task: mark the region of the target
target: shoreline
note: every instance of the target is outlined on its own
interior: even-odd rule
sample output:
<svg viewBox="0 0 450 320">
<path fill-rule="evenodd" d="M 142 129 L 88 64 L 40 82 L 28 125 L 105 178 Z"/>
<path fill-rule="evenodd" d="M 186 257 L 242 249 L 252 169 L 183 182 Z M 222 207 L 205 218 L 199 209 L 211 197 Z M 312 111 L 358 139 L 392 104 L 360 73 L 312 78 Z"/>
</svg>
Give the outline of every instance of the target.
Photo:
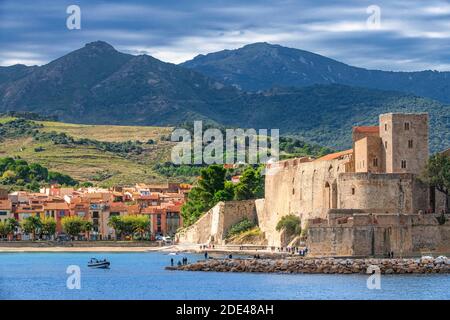
<svg viewBox="0 0 450 320">
<path fill-rule="evenodd" d="M 70 252 L 154 252 L 161 251 L 159 247 L 107 247 L 98 246 L 96 247 L 0 247 L 0 253 L 20 253 L 43 252 L 53 252 L 57 253 Z"/>
</svg>

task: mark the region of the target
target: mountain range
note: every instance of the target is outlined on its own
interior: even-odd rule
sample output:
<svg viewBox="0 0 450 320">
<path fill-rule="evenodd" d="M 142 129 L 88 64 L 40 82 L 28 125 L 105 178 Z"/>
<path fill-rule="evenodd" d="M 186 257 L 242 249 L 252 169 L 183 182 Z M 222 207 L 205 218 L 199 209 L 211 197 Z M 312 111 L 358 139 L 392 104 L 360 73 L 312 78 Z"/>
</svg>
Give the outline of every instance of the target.
<svg viewBox="0 0 450 320">
<path fill-rule="evenodd" d="M 446 149 L 450 143 L 449 123 L 450 109 L 445 103 L 449 101 L 448 74 L 428 71 L 413 73 L 374 71 L 353 67 L 309 52 L 263 43 L 249 45 L 237 50 L 228 50 L 197 57 L 180 65 L 166 63 L 147 55 L 136 56 L 119 52 L 106 42 L 98 41 L 86 45 L 45 65 L 29 67 L 21 65 L 0 68 L 0 112 L 13 111 L 27 111 L 58 116 L 62 121 L 92 124 L 174 125 L 193 120 L 203 120 L 233 127 L 280 128 L 282 133 L 299 136 L 309 141 L 336 148 L 349 147 L 351 138 L 350 129 L 352 125 L 375 124 L 379 113 L 399 111 L 412 112 L 417 111 L 430 113 L 432 126 L 431 137 L 432 150 Z"/>
<path fill-rule="evenodd" d="M 413 72 L 396 72 L 376 70 L 369 70 L 348 65 L 343 63 L 317 54 L 302 50 L 264 43 L 254 43 L 235 50 L 225 50 L 205 55 L 200 55 L 189 61 L 184 62 L 180 65 L 195 70 L 224 83 L 248 91 L 254 91 L 265 90 L 279 86 L 283 87 L 288 86 L 302 87 L 317 84 L 338 84 L 404 92 L 435 99 L 446 103 L 450 103 L 450 72 L 425 71 Z"/>
</svg>

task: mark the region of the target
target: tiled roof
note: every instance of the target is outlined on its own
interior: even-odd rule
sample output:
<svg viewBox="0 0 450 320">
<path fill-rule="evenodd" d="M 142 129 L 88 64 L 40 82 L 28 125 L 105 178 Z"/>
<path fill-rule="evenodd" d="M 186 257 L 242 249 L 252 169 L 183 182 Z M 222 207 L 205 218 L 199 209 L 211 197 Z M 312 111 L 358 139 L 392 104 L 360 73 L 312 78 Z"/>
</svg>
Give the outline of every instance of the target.
<svg viewBox="0 0 450 320">
<path fill-rule="evenodd" d="M 353 149 L 349 149 L 347 150 L 330 154 L 324 156 L 315 160 L 316 161 L 327 161 L 339 158 L 343 156 L 348 155 L 353 153 Z"/>
<path fill-rule="evenodd" d="M 47 210 L 68 210 L 69 208 L 68 204 L 64 202 L 49 202 L 44 204 L 44 209 Z"/>
<path fill-rule="evenodd" d="M 379 131 L 379 126 L 355 126 L 357 127 L 353 127 L 353 132 L 358 133 L 378 133 Z"/>
</svg>

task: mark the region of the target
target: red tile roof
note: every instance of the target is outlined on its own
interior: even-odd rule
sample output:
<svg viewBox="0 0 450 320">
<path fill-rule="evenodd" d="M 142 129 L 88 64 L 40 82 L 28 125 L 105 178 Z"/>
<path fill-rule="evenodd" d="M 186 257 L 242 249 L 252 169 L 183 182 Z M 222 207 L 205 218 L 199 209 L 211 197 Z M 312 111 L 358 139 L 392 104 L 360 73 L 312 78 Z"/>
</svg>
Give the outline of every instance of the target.
<svg viewBox="0 0 450 320">
<path fill-rule="evenodd" d="M 44 209 L 47 210 L 68 210 L 69 208 L 68 204 L 64 202 L 49 202 L 44 204 Z"/>
<path fill-rule="evenodd" d="M 379 126 L 355 126 L 357 127 L 353 127 L 353 132 L 358 133 L 379 133 Z"/>
<path fill-rule="evenodd" d="M 342 156 L 348 155 L 353 153 L 353 149 L 349 149 L 347 150 L 330 154 L 324 156 L 315 160 L 316 161 L 327 161 L 331 160 L 336 159 Z"/>
</svg>

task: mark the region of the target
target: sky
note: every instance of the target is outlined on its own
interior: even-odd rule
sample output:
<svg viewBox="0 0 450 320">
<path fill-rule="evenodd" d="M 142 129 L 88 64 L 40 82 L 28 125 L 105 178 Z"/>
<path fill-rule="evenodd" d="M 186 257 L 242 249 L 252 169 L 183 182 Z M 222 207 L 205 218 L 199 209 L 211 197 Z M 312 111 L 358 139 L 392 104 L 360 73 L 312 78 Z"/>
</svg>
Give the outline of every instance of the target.
<svg viewBox="0 0 450 320">
<path fill-rule="evenodd" d="M 49 62 L 92 41 L 101 40 L 108 42 L 120 51 L 133 54 L 149 54 L 165 62 L 180 63 L 201 54 L 227 49 L 235 49 L 254 42 L 266 42 L 311 51 L 351 65 L 374 69 L 401 71 L 431 70 L 450 71 L 450 0 L 348 0 L 344 1 L 328 0 L 239 0 L 140 0 L 118 1 L 84 0 L 80 1 L 0 0 L 0 67 L 20 63 L 28 65 L 41 65 Z M 69 29 L 66 22 L 69 16 L 66 9 L 71 5 L 77 5 L 81 11 L 80 29 Z"/>
</svg>

